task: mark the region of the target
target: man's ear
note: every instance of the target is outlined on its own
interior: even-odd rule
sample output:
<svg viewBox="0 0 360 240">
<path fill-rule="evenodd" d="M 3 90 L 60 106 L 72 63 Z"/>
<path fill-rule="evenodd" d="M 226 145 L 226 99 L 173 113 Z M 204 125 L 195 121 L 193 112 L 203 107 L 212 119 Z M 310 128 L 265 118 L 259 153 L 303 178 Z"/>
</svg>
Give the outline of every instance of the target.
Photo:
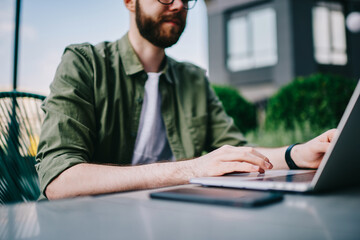
<svg viewBox="0 0 360 240">
<path fill-rule="evenodd" d="M 124 3 L 127 8 L 130 12 L 135 12 L 135 4 L 136 0 L 124 0 Z"/>
</svg>

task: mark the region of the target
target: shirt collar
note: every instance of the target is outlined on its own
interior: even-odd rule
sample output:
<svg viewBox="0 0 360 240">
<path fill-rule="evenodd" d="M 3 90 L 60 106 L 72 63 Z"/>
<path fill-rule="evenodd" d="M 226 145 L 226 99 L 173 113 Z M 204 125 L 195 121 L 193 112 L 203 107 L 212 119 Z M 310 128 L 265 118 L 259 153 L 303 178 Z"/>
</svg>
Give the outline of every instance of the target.
<svg viewBox="0 0 360 240">
<path fill-rule="evenodd" d="M 121 58 L 122 63 L 126 74 L 128 75 L 132 75 L 142 71 L 144 71 L 143 65 L 141 63 L 132 46 L 129 40 L 128 35 L 129 34 L 125 34 L 119 41 L 118 39 L 118 48 Z"/>
<path fill-rule="evenodd" d="M 129 40 L 128 35 L 129 34 L 125 34 L 119 41 L 118 39 L 118 48 L 121 58 L 124 69 L 126 74 L 129 75 L 133 75 L 140 72 L 144 72 L 144 68 L 138 57 L 135 52 Z M 172 59 L 167 56 L 165 56 L 165 61 L 163 69 L 160 71 L 164 76 L 165 74 L 165 79 L 171 83 L 173 83 L 173 81 L 171 71 L 171 61 Z"/>
</svg>

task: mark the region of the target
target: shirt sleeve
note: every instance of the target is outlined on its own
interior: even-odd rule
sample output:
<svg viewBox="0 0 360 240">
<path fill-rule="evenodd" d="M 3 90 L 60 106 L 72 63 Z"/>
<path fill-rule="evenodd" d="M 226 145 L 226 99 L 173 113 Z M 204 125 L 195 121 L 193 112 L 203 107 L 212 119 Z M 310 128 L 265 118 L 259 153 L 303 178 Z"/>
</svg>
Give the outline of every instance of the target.
<svg viewBox="0 0 360 240">
<path fill-rule="evenodd" d="M 37 163 L 36 167 L 39 177 L 41 194 L 40 199 L 45 197 L 45 190 L 48 184 L 61 173 L 67 169 L 79 163 L 89 162 L 93 154 L 94 148 L 95 131 L 96 126 L 93 101 L 93 71 L 91 61 L 85 51 L 89 46 L 70 47 L 66 48 L 60 64 L 56 72 L 54 80 L 50 87 L 51 93 L 45 100 L 42 106 L 45 116 L 42 127 L 38 151 L 36 158 Z"/>
<path fill-rule="evenodd" d="M 224 145 L 243 146 L 247 144 L 247 142 L 245 138 L 238 128 L 236 127 L 232 118 L 227 115 L 220 100 L 219 100 L 214 91 L 207 80 L 207 90 L 208 112 L 209 120 L 208 129 L 209 127 L 208 143 L 209 149 L 206 151 L 210 151 L 218 148 Z"/>
</svg>

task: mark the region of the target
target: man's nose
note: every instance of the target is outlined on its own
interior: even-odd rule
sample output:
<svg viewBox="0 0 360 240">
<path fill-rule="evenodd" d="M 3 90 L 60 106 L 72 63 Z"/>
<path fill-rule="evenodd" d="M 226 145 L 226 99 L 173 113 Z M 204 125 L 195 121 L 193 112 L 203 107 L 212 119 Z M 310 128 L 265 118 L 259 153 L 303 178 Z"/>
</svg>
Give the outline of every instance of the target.
<svg viewBox="0 0 360 240">
<path fill-rule="evenodd" d="M 183 9 L 184 8 L 184 4 L 183 0 L 174 0 L 173 4 L 171 4 L 169 9 L 173 11 L 179 11 Z"/>
</svg>

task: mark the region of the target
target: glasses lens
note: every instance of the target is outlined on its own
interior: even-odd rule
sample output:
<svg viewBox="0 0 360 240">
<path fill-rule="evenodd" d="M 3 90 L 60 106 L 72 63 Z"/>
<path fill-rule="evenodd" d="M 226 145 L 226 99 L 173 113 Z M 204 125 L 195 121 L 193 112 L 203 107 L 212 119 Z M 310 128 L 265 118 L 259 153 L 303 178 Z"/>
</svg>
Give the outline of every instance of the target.
<svg viewBox="0 0 360 240">
<path fill-rule="evenodd" d="M 182 0 L 183 4 L 184 4 L 184 8 L 188 10 L 193 8 L 195 5 L 197 1 L 198 0 Z M 165 5 L 169 5 L 173 3 L 175 1 L 173 0 L 157 0 L 161 3 Z"/>
<path fill-rule="evenodd" d="M 194 8 L 195 4 L 196 4 L 197 0 L 183 0 L 184 6 L 185 9 L 189 10 L 193 8 Z"/>
</svg>

